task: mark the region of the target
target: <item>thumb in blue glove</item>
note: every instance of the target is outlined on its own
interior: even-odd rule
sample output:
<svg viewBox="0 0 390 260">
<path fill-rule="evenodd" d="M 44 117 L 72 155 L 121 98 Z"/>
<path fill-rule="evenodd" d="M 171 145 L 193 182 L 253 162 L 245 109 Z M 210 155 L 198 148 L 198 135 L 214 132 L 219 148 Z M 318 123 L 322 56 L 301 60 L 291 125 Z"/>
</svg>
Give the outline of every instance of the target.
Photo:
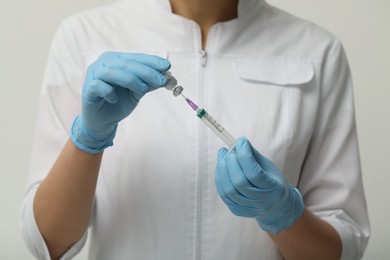
<svg viewBox="0 0 390 260">
<path fill-rule="evenodd" d="M 82 91 L 82 113 L 75 120 L 72 126 L 71 135 L 73 143 L 80 149 L 93 154 L 97 153 L 112 145 L 118 123 L 132 112 L 138 103 L 142 96 L 148 92 L 164 86 L 167 82 L 167 78 L 162 74 L 170 68 L 170 61 L 157 56 L 137 53 L 127 53 L 105 52 L 92 64 L 88 68 Z"/>
<path fill-rule="evenodd" d="M 298 190 L 290 185 L 277 167 L 268 159 L 261 155 L 258 151 L 254 149 L 246 138 L 239 138 L 234 150 L 229 151 L 225 148 L 221 148 L 219 151 L 215 177 L 216 186 L 220 196 L 232 213 L 238 216 L 251 218 L 255 218 L 260 226 L 263 230 L 277 234 L 282 230 L 286 230 L 290 227 L 299 219 L 303 212 L 304 206 L 302 198 Z"/>
</svg>

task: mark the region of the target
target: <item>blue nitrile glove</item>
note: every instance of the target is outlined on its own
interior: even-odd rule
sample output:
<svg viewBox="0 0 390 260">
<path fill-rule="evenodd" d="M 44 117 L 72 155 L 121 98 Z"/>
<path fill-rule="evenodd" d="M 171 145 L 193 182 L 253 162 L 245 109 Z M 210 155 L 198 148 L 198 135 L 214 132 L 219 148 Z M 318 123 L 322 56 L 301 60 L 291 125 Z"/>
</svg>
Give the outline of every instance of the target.
<svg viewBox="0 0 390 260">
<path fill-rule="evenodd" d="M 81 115 L 77 116 L 72 126 L 71 133 L 72 140 L 77 147 L 89 153 L 95 154 L 112 145 L 118 122 L 128 116 L 134 109 L 142 96 L 148 92 L 163 86 L 167 83 L 167 78 L 161 74 L 170 68 L 170 62 L 160 57 L 145 54 L 135 53 L 127 53 L 105 52 L 92 64 L 88 68 L 85 81 L 82 90 L 82 111 Z"/>
<path fill-rule="evenodd" d="M 282 230 L 288 229 L 299 219 L 303 212 L 304 208 L 302 197 L 297 189 L 288 184 L 284 176 L 276 166 L 268 159 L 263 156 L 253 148 L 247 138 L 239 138 L 234 149 L 229 152 L 225 147 L 219 150 L 215 179 L 218 192 L 222 199 L 234 215 L 244 217 L 255 218 L 262 229 L 277 234 Z"/>
</svg>

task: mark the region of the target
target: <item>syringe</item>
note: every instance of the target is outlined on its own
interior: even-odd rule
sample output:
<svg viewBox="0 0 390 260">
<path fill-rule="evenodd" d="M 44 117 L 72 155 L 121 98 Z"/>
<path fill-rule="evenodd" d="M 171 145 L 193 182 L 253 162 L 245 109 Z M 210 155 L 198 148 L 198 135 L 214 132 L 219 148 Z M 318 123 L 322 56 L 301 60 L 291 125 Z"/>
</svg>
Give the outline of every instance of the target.
<svg viewBox="0 0 390 260">
<path fill-rule="evenodd" d="M 194 102 L 187 98 L 182 94 L 181 94 L 185 99 L 186 101 L 197 114 L 197 115 L 205 125 L 215 133 L 229 148 L 229 149 L 233 149 L 236 143 L 236 139 L 227 131 L 226 131 L 224 127 L 215 120 L 205 109 L 201 108 L 198 107 Z"/>
<path fill-rule="evenodd" d="M 194 111 L 196 111 L 197 115 L 205 125 L 215 133 L 230 149 L 234 148 L 236 143 L 236 139 L 228 132 L 204 109 L 197 106 L 194 102 L 187 98 L 182 94 L 183 87 L 177 85 L 177 81 L 168 70 L 164 75 L 169 79 L 165 87 L 168 90 L 172 91 L 174 96 L 176 97 L 180 95 L 184 97 L 186 101 Z"/>
</svg>

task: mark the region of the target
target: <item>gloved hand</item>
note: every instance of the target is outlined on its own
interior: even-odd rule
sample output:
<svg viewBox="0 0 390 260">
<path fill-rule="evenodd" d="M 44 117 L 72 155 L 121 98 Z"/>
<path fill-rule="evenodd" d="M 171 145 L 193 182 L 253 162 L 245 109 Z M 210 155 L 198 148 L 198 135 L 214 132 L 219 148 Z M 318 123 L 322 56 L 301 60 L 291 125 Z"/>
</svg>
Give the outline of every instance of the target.
<svg viewBox="0 0 390 260">
<path fill-rule="evenodd" d="M 71 131 L 71 137 L 75 145 L 86 152 L 95 154 L 112 145 L 118 123 L 132 112 L 143 95 L 166 84 L 167 78 L 161 74 L 170 68 L 170 62 L 160 57 L 145 54 L 133 53 L 127 53 L 105 52 L 92 64 L 88 68 L 82 91 L 82 113 L 74 120 Z"/>
<path fill-rule="evenodd" d="M 274 164 L 254 149 L 246 138 L 239 138 L 234 149 L 230 151 L 223 147 L 219 151 L 215 177 L 216 184 L 219 195 L 234 215 L 244 217 L 255 218 L 262 229 L 276 234 L 290 227 L 299 219 L 303 212 L 304 208 L 302 197 L 297 189 L 288 184 L 284 176 Z"/>
</svg>

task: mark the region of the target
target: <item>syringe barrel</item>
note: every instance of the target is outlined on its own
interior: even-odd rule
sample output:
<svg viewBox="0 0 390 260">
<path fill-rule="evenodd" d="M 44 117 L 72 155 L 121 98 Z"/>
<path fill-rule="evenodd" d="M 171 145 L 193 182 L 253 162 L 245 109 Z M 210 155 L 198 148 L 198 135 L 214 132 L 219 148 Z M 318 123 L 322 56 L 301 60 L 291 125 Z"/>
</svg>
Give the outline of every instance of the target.
<svg viewBox="0 0 390 260">
<path fill-rule="evenodd" d="M 229 148 L 229 149 L 233 149 L 236 143 L 236 139 L 213 118 L 208 112 L 203 109 L 198 109 L 197 114 L 198 116 L 206 126 L 212 130 Z"/>
</svg>

